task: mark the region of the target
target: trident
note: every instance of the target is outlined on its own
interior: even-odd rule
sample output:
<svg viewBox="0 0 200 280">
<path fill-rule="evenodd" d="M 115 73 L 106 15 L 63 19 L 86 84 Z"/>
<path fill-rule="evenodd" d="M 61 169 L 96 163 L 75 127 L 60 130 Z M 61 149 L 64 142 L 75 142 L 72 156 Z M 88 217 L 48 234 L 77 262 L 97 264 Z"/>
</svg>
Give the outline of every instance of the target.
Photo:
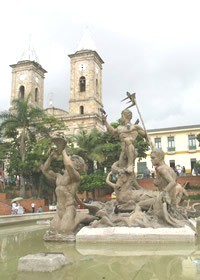
<svg viewBox="0 0 200 280">
<path fill-rule="evenodd" d="M 131 105 L 129 105 L 126 109 L 130 108 L 134 106 L 136 106 L 136 108 L 140 117 L 142 124 L 148 140 L 149 140 L 149 143 L 152 150 L 154 148 L 153 144 L 150 139 L 150 138 L 147 133 L 147 131 L 145 127 L 144 122 L 139 109 L 136 101 L 136 93 L 132 93 L 132 94 L 128 92 L 127 93 L 127 97 L 122 100 L 121 101 L 121 102 L 126 100 L 130 100 L 126 103 L 130 103 L 131 101 Z"/>
</svg>

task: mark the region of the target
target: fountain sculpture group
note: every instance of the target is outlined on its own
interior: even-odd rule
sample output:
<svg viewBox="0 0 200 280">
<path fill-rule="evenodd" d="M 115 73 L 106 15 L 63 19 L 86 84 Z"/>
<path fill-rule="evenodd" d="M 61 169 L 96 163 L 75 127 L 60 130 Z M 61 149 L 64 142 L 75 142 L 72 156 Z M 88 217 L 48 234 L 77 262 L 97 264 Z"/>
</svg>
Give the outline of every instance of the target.
<svg viewBox="0 0 200 280">
<path fill-rule="evenodd" d="M 81 183 L 80 177 L 80 173 L 84 171 L 86 167 L 83 159 L 76 155 L 69 157 L 66 152 L 66 143 L 64 139 L 58 137 L 53 140 L 58 149 L 53 150 L 44 164 L 41 169 L 45 176 L 56 184 L 57 206 L 57 210 L 54 218 L 51 223 L 50 228 L 44 236 L 44 240 L 49 241 L 75 241 L 77 232 L 85 225 L 92 227 L 121 227 L 119 226 L 150 228 L 171 227 L 177 228 L 187 225 L 196 231 L 194 224 L 190 220 L 191 212 L 194 213 L 184 200 L 187 194 L 184 188 L 178 184 L 175 172 L 164 162 L 164 152 L 160 149 L 155 149 L 152 143 L 143 124 L 144 129 L 136 123 L 132 124 L 132 113 L 129 108 L 136 105 L 142 122 L 143 123 L 136 101 L 135 94 L 131 94 L 127 93 L 127 99 L 132 103 L 129 107 L 122 111 L 121 116 L 122 123 L 116 129 L 109 125 L 107 121 L 107 116 L 104 110 L 102 110 L 102 122 L 110 133 L 118 136 L 121 142 L 121 150 L 119 160 L 112 165 L 111 170 L 108 174 L 106 180 L 106 184 L 112 187 L 116 194 L 116 198 L 104 203 L 96 201 L 90 204 L 81 202 L 78 198 L 77 194 L 78 188 Z M 137 155 L 137 151 L 135 147 L 135 140 L 139 135 L 143 137 L 151 148 L 151 161 L 155 168 L 156 175 L 154 182 L 159 190 L 145 190 L 137 182 L 134 172 L 134 165 Z M 51 168 L 52 161 L 61 155 L 62 153 L 65 169 L 63 174 L 55 173 Z M 89 214 L 80 215 L 76 210 L 76 206 L 77 202 L 82 204 L 88 210 Z"/>
</svg>

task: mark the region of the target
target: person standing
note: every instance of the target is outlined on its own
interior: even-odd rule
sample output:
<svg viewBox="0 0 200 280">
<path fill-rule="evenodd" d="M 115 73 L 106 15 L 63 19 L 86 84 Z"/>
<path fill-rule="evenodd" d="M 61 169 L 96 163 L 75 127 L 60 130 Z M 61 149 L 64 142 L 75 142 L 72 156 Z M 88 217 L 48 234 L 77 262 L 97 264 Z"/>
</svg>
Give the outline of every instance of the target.
<svg viewBox="0 0 200 280">
<path fill-rule="evenodd" d="M 43 209 L 41 205 L 37 210 L 37 213 L 42 213 L 43 211 Z"/>
<path fill-rule="evenodd" d="M 11 214 L 17 214 L 17 205 L 16 201 L 13 201 L 12 203 Z"/>
<path fill-rule="evenodd" d="M 35 203 L 33 202 L 31 203 L 32 213 L 36 212 L 35 211 Z"/>
</svg>

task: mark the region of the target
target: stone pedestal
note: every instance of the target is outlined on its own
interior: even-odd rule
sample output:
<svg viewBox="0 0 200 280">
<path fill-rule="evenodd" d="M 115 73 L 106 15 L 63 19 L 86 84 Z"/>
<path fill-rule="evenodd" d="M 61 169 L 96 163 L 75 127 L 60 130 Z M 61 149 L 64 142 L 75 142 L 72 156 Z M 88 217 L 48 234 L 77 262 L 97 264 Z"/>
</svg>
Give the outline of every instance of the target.
<svg viewBox="0 0 200 280">
<path fill-rule="evenodd" d="M 69 263 L 66 257 L 61 253 L 39 253 L 37 254 L 31 254 L 20 258 L 18 264 L 18 270 L 20 271 L 47 272 L 51 272 L 60 268 L 65 265 Z"/>
<path fill-rule="evenodd" d="M 102 242 L 116 243 L 120 242 L 127 243 L 154 243 L 152 242 L 159 243 L 179 243 L 183 242 L 188 243 L 194 243 L 196 239 L 196 233 L 190 227 L 186 226 L 181 228 L 150 228 L 128 227 L 112 227 L 98 228 L 84 227 L 77 233 L 76 238 L 76 243 L 104 243 Z"/>
</svg>

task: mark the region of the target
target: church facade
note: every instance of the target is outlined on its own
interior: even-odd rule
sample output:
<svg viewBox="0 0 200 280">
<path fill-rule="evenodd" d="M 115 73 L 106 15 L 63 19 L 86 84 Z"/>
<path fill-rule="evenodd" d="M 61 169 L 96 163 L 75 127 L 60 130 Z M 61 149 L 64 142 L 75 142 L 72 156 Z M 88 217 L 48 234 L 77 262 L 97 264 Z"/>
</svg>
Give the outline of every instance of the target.
<svg viewBox="0 0 200 280">
<path fill-rule="evenodd" d="M 44 92 L 44 81 L 47 71 L 39 64 L 37 56 L 30 44 L 28 48 L 23 54 L 20 60 L 16 64 L 10 65 L 12 71 L 11 109 L 13 105 L 13 101 L 19 98 L 26 98 L 30 95 L 29 101 L 32 106 L 36 106 L 42 109 L 44 109 L 47 114 L 54 116 L 62 120 L 65 124 L 67 128 L 67 134 L 77 134 L 80 129 L 85 129 L 90 132 L 94 127 L 101 131 L 106 130 L 102 124 L 101 115 L 101 109 L 103 108 L 102 99 L 102 66 L 104 62 L 96 50 L 96 48 L 88 30 L 86 29 L 75 53 L 69 55 L 70 59 L 70 84 L 69 107 L 69 111 L 67 111 L 51 106 L 45 109 L 43 108 Z"/>
</svg>

